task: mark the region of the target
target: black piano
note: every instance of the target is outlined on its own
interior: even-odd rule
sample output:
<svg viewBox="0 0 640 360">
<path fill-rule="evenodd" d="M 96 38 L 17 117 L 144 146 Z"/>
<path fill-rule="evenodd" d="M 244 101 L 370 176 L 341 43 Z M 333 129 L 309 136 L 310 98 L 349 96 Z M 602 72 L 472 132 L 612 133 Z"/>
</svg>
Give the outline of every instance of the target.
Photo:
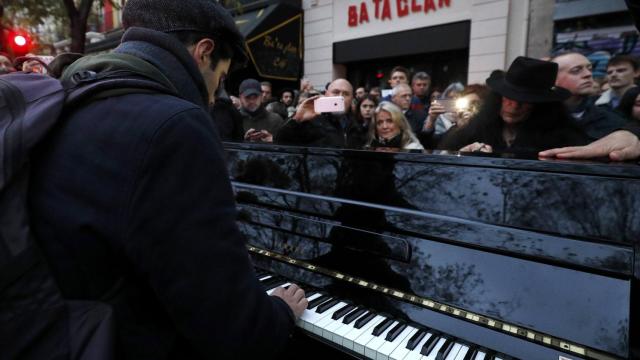
<svg viewBox="0 0 640 360">
<path fill-rule="evenodd" d="M 310 304 L 298 324 L 301 331 L 318 344 L 326 345 L 349 357 L 383 359 L 481 360 L 486 359 L 640 359 L 638 284 L 640 276 L 640 165 L 630 163 L 547 161 L 507 155 L 474 156 L 442 153 L 392 153 L 226 143 L 227 160 L 239 210 L 239 227 L 246 236 L 258 277 L 267 292 L 293 282 L 305 288 Z"/>
</svg>

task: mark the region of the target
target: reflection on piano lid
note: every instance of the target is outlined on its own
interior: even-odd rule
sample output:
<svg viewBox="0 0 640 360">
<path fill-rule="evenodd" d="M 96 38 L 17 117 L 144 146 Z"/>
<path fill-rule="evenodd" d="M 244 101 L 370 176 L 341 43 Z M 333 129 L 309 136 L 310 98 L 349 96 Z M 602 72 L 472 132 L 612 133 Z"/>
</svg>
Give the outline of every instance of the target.
<svg viewBox="0 0 640 360">
<path fill-rule="evenodd" d="M 394 154 L 344 150 L 237 144 L 225 144 L 229 171 L 239 210 L 238 225 L 249 243 L 254 264 L 277 275 L 270 285 L 303 284 L 323 293 L 327 298 L 316 297 L 346 317 L 356 310 L 371 311 L 369 322 L 380 315 L 399 324 L 380 319 L 378 331 L 422 343 L 415 346 L 437 347 L 460 352 L 463 342 L 521 359 L 617 359 L 640 358 L 639 313 L 634 305 L 640 295 L 640 223 L 637 210 L 640 206 L 640 165 L 547 161 L 496 155 L 483 157 L 430 154 Z M 327 325 L 318 338 L 340 326 L 326 318 Z M 436 330 L 444 340 L 425 333 Z M 357 313 L 358 321 L 367 313 Z"/>
<path fill-rule="evenodd" d="M 248 250 L 252 253 L 292 265 L 384 294 L 435 311 L 447 314 L 491 329 L 520 337 L 547 347 L 552 347 L 589 359 L 607 360 L 615 358 L 593 349 L 516 325 L 497 320 L 483 315 L 470 312 L 413 294 L 409 294 L 354 277 L 317 266 L 266 250 L 248 246 Z M 325 332 L 329 332 L 336 325 L 327 318 L 322 305 L 329 309 L 329 313 L 337 312 L 346 307 L 349 303 L 319 292 L 307 294 L 316 296 L 309 297 L 310 302 L 309 307 L 301 319 L 301 327 L 327 339 L 331 340 L 333 335 L 325 336 Z M 263 271 L 259 273 L 259 280 L 271 291 L 279 286 L 287 286 L 291 283 L 279 276 L 269 275 Z M 375 359 L 376 355 L 365 354 L 363 346 L 376 337 L 372 332 L 363 333 L 353 332 L 359 336 L 360 343 L 356 342 L 346 347 L 355 349 L 357 353 L 364 354 Z M 372 325 L 381 324 L 385 329 L 392 324 L 399 327 L 402 322 L 398 321 L 393 322 L 392 318 L 381 315 L 371 316 Z M 442 345 L 460 344 L 462 347 L 463 341 L 457 343 L 446 335 L 434 335 L 433 339 L 438 339 L 437 344 Z M 318 314 L 312 312 L 318 305 L 322 311 Z M 483 355 L 472 359 L 485 359 Z M 395 329 L 406 333 L 405 329 L 401 330 Z M 373 310 L 366 313 L 373 314 Z M 351 328 L 347 326 L 344 331 Z"/>
<path fill-rule="evenodd" d="M 356 356 L 362 356 L 372 359 L 389 360 L 508 360 L 513 358 L 465 341 L 430 328 L 396 319 L 392 316 L 352 303 L 348 300 L 333 296 L 319 290 L 302 286 L 305 290 L 309 305 L 296 324 L 313 336 L 341 347 L 346 351 Z M 278 287 L 288 287 L 291 283 L 276 274 L 263 270 L 257 270 L 258 278 L 269 295 Z"/>
</svg>

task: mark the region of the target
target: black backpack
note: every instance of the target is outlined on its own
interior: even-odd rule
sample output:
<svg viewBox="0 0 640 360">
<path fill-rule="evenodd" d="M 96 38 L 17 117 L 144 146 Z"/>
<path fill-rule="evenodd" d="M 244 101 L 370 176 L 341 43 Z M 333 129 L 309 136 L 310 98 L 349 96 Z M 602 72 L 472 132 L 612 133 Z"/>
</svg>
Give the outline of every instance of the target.
<svg viewBox="0 0 640 360">
<path fill-rule="evenodd" d="M 108 301 L 118 289 L 118 283 L 99 301 L 68 300 L 63 297 L 42 253 L 34 239 L 34 235 L 30 226 L 27 202 L 29 181 L 29 165 L 30 155 L 34 149 L 64 117 L 67 111 L 82 104 L 113 93 L 119 94 L 139 92 L 172 93 L 156 82 L 122 71 L 117 71 L 98 74 L 90 71 L 75 73 L 70 82 L 64 84 L 53 78 L 37 74 L 16 73 L 0 76 L 0 359 L 75 359 L 108 360 L 117 358 L 114 317 Z"/>
</svg>

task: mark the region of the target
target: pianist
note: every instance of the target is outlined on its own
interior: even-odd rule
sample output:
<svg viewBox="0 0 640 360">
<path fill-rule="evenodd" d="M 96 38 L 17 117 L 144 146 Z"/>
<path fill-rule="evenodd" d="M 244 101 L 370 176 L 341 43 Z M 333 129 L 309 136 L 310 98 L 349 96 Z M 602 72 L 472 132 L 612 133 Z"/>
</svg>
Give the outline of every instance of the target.
<svg viewBox="0 0 640 360">
<path fill-rule="evenodd" d="M 82 59 L 67 70 L 73 74 L 82 70 L 100 72 L 100 67 L 128 73 L 143 74 L 159 86 L 172 88 L 171 94 L 123 91 L 88 102 L 70 112 L 34 160 L 30 198 L 31 214 L 37 239 L 66 298 L 82 300 L 101 300 L 111 306 L 117 332 L 118 359 L 181 359 L 276 358 L 295 327 L 294 318 L 303 312 L 307 302 L 302 290 L 293 285 L 268 296 L 256 278 L 243 238 L 236 224 L 236 210 L 220 140 L 208 114 L 208 106 L 232 60 L 243 56 L 244 40 L 227 11 L 216 2 L 205 0 L 128 0 L 123 11 L 124 34 L 120 46 L 112 53 Z"/>
</svg>

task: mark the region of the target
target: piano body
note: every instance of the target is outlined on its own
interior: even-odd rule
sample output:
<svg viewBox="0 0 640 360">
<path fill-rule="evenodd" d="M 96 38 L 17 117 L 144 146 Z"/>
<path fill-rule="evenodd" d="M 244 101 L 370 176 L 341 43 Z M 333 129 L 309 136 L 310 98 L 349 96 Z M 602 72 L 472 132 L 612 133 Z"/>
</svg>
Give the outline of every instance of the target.
<svg viewBox="0 0 640 360">
<path fill-rule="evenodd" d="M 640 166 L 633 164 L 545 161 L 503 155 L 474 156 L 440 153 L 389 153 L 226 143 L 225 148 L 239 211 L 239 226 L 246 237 L 258 275 L 267 290 L 293 282 L 304 286 L 311 304 L 297 325 L 313 338 L 355 357 L 381 359 L 616 359 L 639 358 L 640 336 L 638 329 L 638 280 L 640 276 L 640 218 Z"/>
</svg>

